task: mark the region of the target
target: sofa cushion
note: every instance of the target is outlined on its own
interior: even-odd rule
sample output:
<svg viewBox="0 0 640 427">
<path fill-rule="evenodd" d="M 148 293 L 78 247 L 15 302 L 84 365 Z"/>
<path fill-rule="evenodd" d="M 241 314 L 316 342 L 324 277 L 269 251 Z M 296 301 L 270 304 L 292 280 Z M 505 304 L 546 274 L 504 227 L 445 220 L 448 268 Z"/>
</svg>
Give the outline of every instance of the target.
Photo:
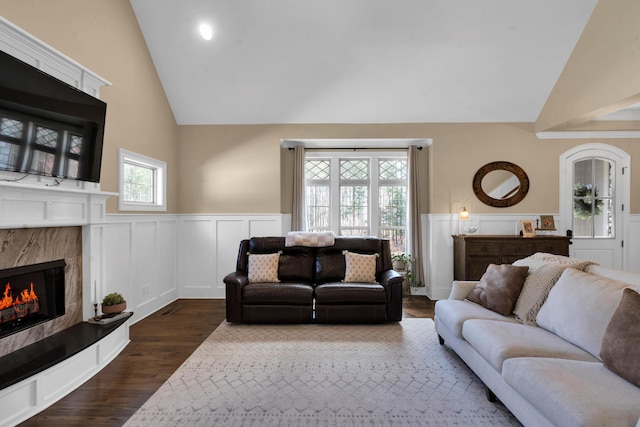
<svg viewBox="0 0 640 427">
<path fill-rule="evenodd" d="M 344 256 L 341 252 L 337 252 L 334 250 L 324 250 L 324 248 L 320 248 L 316 253 L 315 266 L 315 281 L 316 285 L 328 282 L 340 282 L 344 277 L 346 265 Z"/>
<path fill-rule="evenodd" d="M 318 305 L 323 304 L 386 304 L 387 300 L 386 292 L 383 286 L 379 284 L 357 283 L 327 283 L 316 286 L 315 290 L 316 302 Z"/>
<path fill-rule="evenodd" d="M 577 426 L 635 426 L 640 416 L 640 389 L 623 380 L 599 363 L 559 359 L 531 357 L 509 359 L 504 362 L 502 372 L 503 379 L 535 407 L 554 425 L 566 427 Z"/>
<path fill-rule="evenodd" d="M 343 281 L 346 282 L 369 283 L 376 283 L 376 260 L 378 254 L 367 255 L 354 253 L 344 249 L 343 254 L 345 257 L 345 275 Z"/>
<path fill-rule="evenodd" d="M 513 265 L 522 266 L 528 266 L 529 270 L 524 282 L 522 289 L 516 301 L 513 312 L 520 321 L 527 325 L 536 325 L 535 319 L 537 314 L 547 298 L 548 294 L 559 278 L 566 267 L 565 265 L 540 260 L 536 259 L 531 256 L 514 262 Z"/>
<path fill-rule="evenodd" d="M 529 356 L 534 357 L 552 357 L 596 362 L 599 360 L 582 349 L 543 329 L 538 327 L 492 320 L 470 319 L 463 323 L 462 335 L 467 342 L 488 362 L 498 371 L 502 370 L 503 362 L 508 358 Z"/>
<path fill-rule="evenodd" d="M 552 332 L 572 343 L 599 357 L 602 342 L 606 328 L 619 304 L 622 297 L 623 289 L 631 285 L 573 269 L 566 269 L 557 283 L 550 292 L 547 300 L 539 311 L 536 320 L 539 326 Z"/>
<path fill-rule="evenodd" d="M 285 249 L 280 256 L 279 261 L 278 276 L 281 282 L 297 282 L 314 283 L 314 270 L 315 255 L 312 248 L 294 247 Z"/>
<path fill-rule="evenodd" d="M 503 315 L 509 315 L 512 311 L 516 300 L 522 288 L 528 269 L 526 266 L 515 266 L 507 264 L 496 265 L 491 263 L 474 289 L 467 295 L 467 299 L 491 310 Z"/>
<path fill-rule="evenodd" d="M 291 305 L 312 305 L 313 301 L 313 286 L 306 284 L 301 284 L 289 283 L 285 284 L 277 283 L 254 283 L 245 285 L 242 289 L 242 300 L 244 305 L 272 305 L 276 304 Z"/>
<path fill-rule="evenodd" d="M 248 258 L 248 279 L 249 283 L 270 282 L 279 282 L 278 271 L 280 252 L 269 254 L 249 254 Z"/>
<path fill-rule="evenodd" d="M 600 356 L 605 366 L 628 381 L 640 387 L 640 293 L 626 287 L 623 292 L 621 303 L 614 313 L 604 335 Z"/>
<path fill-rule="evenodd" d="M 380 256 L 376 258 L 376 275 L 386 269 L 392 269 L 388 242 L 374 237 L 352 237 L 340 236 L 335 238 L 335 246 L 319 248 L 316 249 L 315 274 L 315 280 L 316 284 L 320 284 L 330 282 L 338 282 L 344 279 L 345 271 L 345 258 L 342 253 L 344 249 L 354 253 L 370 255 L 373 254 L 379 254 Z"/>
<path fill-rule="evenodd" d="M 470 319 L 481 319 L 494 320 L 519 324 L 519 322 L 513 317 L 503 316 L 472 302 L 459 300 L 438 300 L 435 304 L 435 315 L 438 319 L 438 322 L 444 324 L 457 338 L 462 338 L 462 330 L 464 322 Z"/>
<path fill-rule="evenodd" d="M 249 247 L 249 253 L 256 253 L 267 254 L 276 252 L 282 250 L 285 246 L 285 237 L 276 236 L 274 237 L 254 237 L 250 238 L 248 243 Z"/>
</svg>

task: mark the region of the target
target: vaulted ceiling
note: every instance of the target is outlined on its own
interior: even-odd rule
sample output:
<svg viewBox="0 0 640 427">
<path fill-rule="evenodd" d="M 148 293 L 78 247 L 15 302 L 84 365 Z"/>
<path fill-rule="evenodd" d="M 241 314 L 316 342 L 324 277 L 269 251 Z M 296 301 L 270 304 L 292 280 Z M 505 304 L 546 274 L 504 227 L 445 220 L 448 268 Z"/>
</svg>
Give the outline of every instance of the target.
<svg viewBox="0 0 640 427">
<path fill-rule="evenodd" d="M 590 16 L 597 0 L 212 0 L 130 0 L 178 124 L 340 123 L 476 122 L 534 122 L 540 112 Z M 214 29 L 213 39 L 207 42 L 199 36 L 200 23 L 210 23 Z"/>
</svg>

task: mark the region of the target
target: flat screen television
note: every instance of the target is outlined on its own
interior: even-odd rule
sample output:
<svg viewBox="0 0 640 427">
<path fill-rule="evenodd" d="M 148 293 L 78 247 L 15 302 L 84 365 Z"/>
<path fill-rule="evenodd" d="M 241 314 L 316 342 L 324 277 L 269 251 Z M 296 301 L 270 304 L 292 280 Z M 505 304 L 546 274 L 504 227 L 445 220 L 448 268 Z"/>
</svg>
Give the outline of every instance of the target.
<svg viewBox="0 0 640 427">
<path fill-rule="evenodd" d="M 106 111 L 106 103 L 59 80 L 0 50 L 0 170 L 31 174 L 50 176 L 57 178 L 99 182 Z"/>
</svg>

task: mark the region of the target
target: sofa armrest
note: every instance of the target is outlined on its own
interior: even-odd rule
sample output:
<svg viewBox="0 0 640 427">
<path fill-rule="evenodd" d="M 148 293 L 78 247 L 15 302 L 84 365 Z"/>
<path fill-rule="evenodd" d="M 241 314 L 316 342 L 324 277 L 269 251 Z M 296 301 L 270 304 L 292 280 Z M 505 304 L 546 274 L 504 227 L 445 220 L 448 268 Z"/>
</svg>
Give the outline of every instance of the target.
<svg viewBox="0 0 640 427">
<path fill-rule="evenodd" d="M 381 272 L 378 277 L 378 282 L 386 289 L 387 299 L 387 321 L 400 321 L 402 318 L 402 285 L 404 278 L 396 271 L 392 269 L 388 269 Z"/>
<path fill-rule="evenodd" d="M 395 270 L 390 269 L 380 272 L 378 279 L 379 283 L 386 287 L 391 285 L 394 283 L 398 283 L 401 285 L 403 281 L 403 277 Z"/>
<path fill-rule="evenodd" d="M 453 281 L 452 288 L 448 299 L 459 300 L 464 300 L 472 289 L 480 282 L 476 281 Z"/>
<path fill-rule="evenodd" d="M 236 271 L 225 276 L 223 280 L 225 284 L 226 302 L 226 308 L 227 322 L 242 322 L 242 289 L 248 282 L 248 278 L 246 274 L 240 271 Z"/>
<path fill-rule="evenodd" d="M 247 284 L 248 282 L 248 277 L 245 273 L 238 271 L 231 273 L 224 277 L 223 281 L 225 284 L 234 285 L 241 287 Z"/>
</svg>

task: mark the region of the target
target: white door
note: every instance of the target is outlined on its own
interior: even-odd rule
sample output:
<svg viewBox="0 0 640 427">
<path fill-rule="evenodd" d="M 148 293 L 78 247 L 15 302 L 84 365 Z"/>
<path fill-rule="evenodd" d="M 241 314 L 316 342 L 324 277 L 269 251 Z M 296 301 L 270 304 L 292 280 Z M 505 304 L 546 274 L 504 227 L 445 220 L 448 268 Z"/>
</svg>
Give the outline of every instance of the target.
<svg viewBox="0 0 640 427">
<path fill-rule="evenodd" d="M 560 158 L 560 208 L 563 228 L 571 230 L 573 234 L 572 245 L 570 249 L 571 256 L 594 261 L 604 266 L 622 269 L 624 265 L 624 234 L 628 216 L 628 208 L 630 176 L 630 155 L 619 148 L 604 144 L 585 144 L 563 153 Z"/>
</svg>

